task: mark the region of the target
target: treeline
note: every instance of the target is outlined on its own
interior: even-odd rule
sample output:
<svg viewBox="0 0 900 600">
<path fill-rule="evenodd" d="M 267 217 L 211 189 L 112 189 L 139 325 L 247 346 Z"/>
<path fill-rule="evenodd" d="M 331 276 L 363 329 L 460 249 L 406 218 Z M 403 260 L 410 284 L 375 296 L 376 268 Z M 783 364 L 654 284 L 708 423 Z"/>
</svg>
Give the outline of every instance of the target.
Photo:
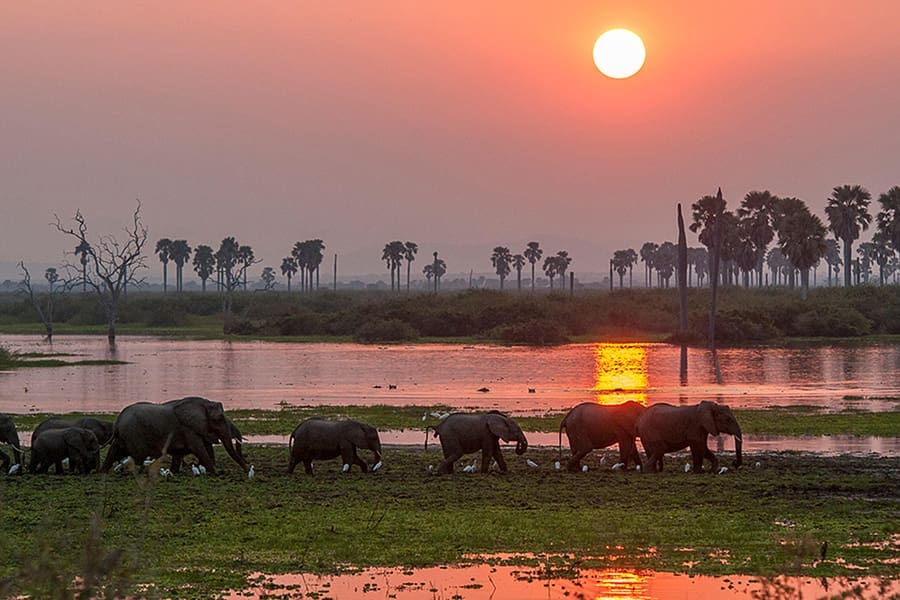
<svg viewBox="0 0 900 600">
<path fill-rule="evenodd" d="M 232 334 L 260 337 L 290 336 L 351 337 L 363 342 L 412 341 L 422 338 L 476 338 L 504 343 L 555 344 L 578 339 L 667 338 L 677 327 L 678 304 L 675 289 L 627 289 L 611 293 L 593 292 L 542 294 L 510 294 L 486 289 L 436 294 L 395 294 L 371 291 L 323 291 L 303 296 L 296 294 L 239 292 L 234 295 Z M 900 334 L 900 291 L 895 287 L 850 287 L 812 289 L 806 302 L 790 290 L 727 288 L 721 292 L 716 338 L 725 344 L 768 341 L 784 337 L 850 337 L 874 334 Z M 121 304 L 119 323 L 138 325 L 130 330 L 185 327 L 199 320 L 210 324 L 209 333 L 216 336 L 223 317 L 221 298 L 215 295 L 191 294 L 176 296 L 148 293 L 131 293 Z M 79 326 L 104 325 L 106 316 L 92 296 L 71 294 L 58 298 L 55 322 L 77 332 Z M 705 343 L 708 314 L 708 290 L 691 289 L 689 295 L 690 342 Z M 14 295 L 0 296 L 0 328 L 10 324 L 39 322 L 27 299 Z"/>
</svg>

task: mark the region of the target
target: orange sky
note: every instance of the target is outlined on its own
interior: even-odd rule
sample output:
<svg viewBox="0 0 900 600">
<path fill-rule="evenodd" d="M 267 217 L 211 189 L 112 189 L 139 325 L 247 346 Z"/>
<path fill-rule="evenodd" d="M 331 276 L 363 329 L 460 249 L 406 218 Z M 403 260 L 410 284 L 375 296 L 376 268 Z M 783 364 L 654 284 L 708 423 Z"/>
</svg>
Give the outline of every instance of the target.
<svg viewBox="0 0 900 600">
<path fill-rule="evenodd" d="M 234 234 L 276 269 L 295 240 L 318 237 L 342 257 L 342 275 L 381 272 L 380 249 L 389 239 L 416 240 L 426 254 L 439 249 L 452 272 L 490 271 L 489 249 L 501 243 L 518 251 L 532 238 L 550 250 L 569 249 L 575 272 L 604 271 L 612 250 L 675 238 L 673 208 L 722 187 L 732 207 L 754 187 L 803 198 L 819 215 L 832 186 L 859 182 L 877 195 L 900 182 L 900 35 L 900 3 L 892 1 L 620 2 L 227 2 L 209 1 L 165 4 L 145 2 L 6 2 L 0 10 L 0 261 L 58 261 L 69 243 L 46 226 L 55 211 L 67 216 L 80 206 L 98 231 L 124 225 L 135 198 L 142 198 L 151 237 L 187 238 L 193 246 Z M 600 32 L 626 26 L 645 38 L 648 59 L 641 73 L 619 82 L 602 77 L 591 62 L 591 46 Z"/>
</svg>

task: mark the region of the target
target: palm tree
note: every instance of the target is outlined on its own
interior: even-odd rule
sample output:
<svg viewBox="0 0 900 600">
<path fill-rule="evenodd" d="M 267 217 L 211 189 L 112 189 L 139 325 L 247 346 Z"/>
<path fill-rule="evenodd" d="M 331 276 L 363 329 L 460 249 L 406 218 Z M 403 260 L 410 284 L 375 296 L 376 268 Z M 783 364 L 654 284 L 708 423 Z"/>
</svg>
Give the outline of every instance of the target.
<svg viewBox="0 0 900 600">
<path fill-rule="evenodd" d="M 671 242 L 668 241 L 661 243 L 656 255 L 655 264 L 658 274 L 658 278 L 664 282 L 664 286 L 668 288 L 670 284 L 670 280 L 675 271 L 678 253 L 676 245 Z"/>
<path fill-rule="evenodd" d="M 512 256 L 508 247 L 497 246 L 493 250 L 491 257 L 491 262 L 495 269 L 496 274 L 500 277 L 500 289 L 504 289 L 504 281 L 511 271 Z"/>
<path fill-rule="evenodd" d="M 886 280 L 886 267 L 894 254 L 894 250 L 887 235 L 879 229 L 873 236 L 872 243 L 872 258 L 879 267 L 879 284 L 884 287 Z"/>
<path fill-rule="evenodd" d="M 628 269 L 630 264 L 630 258 L 628 255 L 628 250 L 615 250 L 612 260 L 612 268 L 619 275 L 620 291 L 623 287 L 624 275 Z"/>
<path fill-rule="evenodd" d="M 186 240 L 173 240 L 170 246 L 169 253 L 170 258 L 176 265 L 176 284 L 177 292 L 182 292 L 183 286 L 183 267 L 190 257 L 192 250 Z"/>
<path fill-rule="evenodd" d="M 194 252 L 193 265 L 196 272 L 200 278 L 202 283 L 202 291 L 206 292 L 206 282 L 215 270 L 216 261 L 211 246 L 201 244 L 197 246 Z"/>
<path fill-rule="evenodd" d="M 848 288 L 851 284 L 851 275 L 849 267 L 852 257 L 852 242 L 860 237 L 860 230 L 866 230 L 872 218 L 868 211 L 868 206 L 871 200 L 871 194 L 863 187 L 859 185 L 842 185 L 834 188 L 825 208 L 826 214 L 829 221 L 829 228 L 842 242 L 843 248 L 844 262 L 847 267 L 844 271 L 844 283 Z"/>
<path fill-rule="evenodd" d="M 698 286 L 702 287 L 708 271 L 708 267 L 709 261 L 707 249 L 700 247 L 688 248 L 689 273 L 688 278 L 690 281 L 691 271 L 696 275 Z"/>
<path fill-rule="evenodd" d="M 812 214 L 803 203 L 803 210 L 796 210 L 784 215 L 780 222 L 777 230 L 778 236 L 778 244 L 782 252 L 788 259 L 793 267 L 799 269 L 801 274 L 801 298 L 805 301 L 807 297 L 809 282 L 809 269 L 815 265 L 826 253 L 826 230 L 821 220 L 818 216 Z"/>
<path fill-rule="evenodd" d="M 324 258 L 324 253 L 325 245 L 322 239 L 313 239 L 303 242 L 306 244 L 308 260 L 307 268 L 309 271 L 309 289 L 312 289 L 312 275 L 314 271 L 316 281 L 315 288 L 319 290 L 319 274 L 320 266 Z"/>
<path fill-rule="evenodd" d="M 292 256 L 295 260 L 296 265 L 301 277 L 301 291 L 306 290 L 307 272 L 307 268 L 310 261 L 309 251 L 309 247 L 307 243 L 298 241 L 294 245 L 291 252 Z"/>
<path fill-rule="evenodd" d="M 758 249 L 752 238 L 752 229 L 750 223 L 744 219 L 738 222 L 737 230 L 739 242 L 736 249 L 734 259 L 743 277 L 743 283 L 744 287 L 750 287 L 751 272 L 758 274 L 757 270 L 758 256 Z M 761 286 L 759 278 L 756 285 Z"/>
<path fill-rule="evenodd" d="M 886 240 L 890 243 L 894 251 L 900 252 L 900 186 L 895 186 L 879 196 L 878 200 L 882 207 L 877 216 L 877 223 L 878 229 Z"/>
<path fill-rule="evenodd" d="M 807 205 L 800 199 L 793 197 L 785 197 L 777 200 L 773 217 L 774 227 L 777 233 L 786 225 L 784 224 L 792 219 L 797 215 L 805 212 L 809 212 Z M 795 287 L 795 273 L 797 266 L 792 263 L 790 258 L 786 253 L 782 252 L 786 262 L 792 267 L 786 270 L 788 286 L 792 289 Z"/>
<path fill-rule="evenodd" d="M 745 228 L 746 239 L 752 244 L 756 259 L 757 285 L 762 287 L 762 276 L 764 260 L 767 248 L 774 238 L 774 220 L 778 198 L 767 191 L 751 191 L 746 194 L 737 212 L 738 217 Z"/>
<path fill-rule="evenodd" d="M 630 249 L 625 250 L 626 254 L 627 263 L 629 274 L 629 288 L 633 287 L 632 271 L 633 267 L 638 261 L 638 254 L 634 250 L 629 248 Z"/>
<path fill-rule="evenodd" d="M 654 262 L 656 253 L 659 249 L 659 245 L 653 242 L 645 242 L 640 249 L 640 260 L 645 263 L 645 287 L 652 287 L 652 273 L 654 269 Z"/>
<path fill-rule="evenodd" d="M 55 283 L 59 281 L 59 275 L 56 268 L 50 267 L 45 270 L 44 276 L 49 285 L 49 293 L 52 295 L 54 291 L 54 287 Z"/>
<path fill-rule="evenodd" d="M 543 250 L 539 246 L 539 242 L 532 241 L 527 244 L 523 253 L 525 258 L 528 260 L 531 265 L 531 288 L 533 292 L 535 288 L 535 265 L 541 258 L 543 254 Z"/>
<path fill-rule="evenodd" d="M 434 291 L 437 292 L 440 287 L 440 279 L 446 272 L 446 262 L 438 257 L 438 251 L 433 252 L 432 274 L 434 277 Z"/>
<path fill-rule="evenodd" d="M 90 244 L 83 239 L 74 250 L 75 254 L 80 254 L 80 262 L 82 266 L 82 293 L 86 293 L 87 278 L 86 269 L 88 261 L 88 257 L 91 249 Z"/>
<path fill-rule="evenodd" d="M 832 274 L 834 274 L 835 283 L 836 282 L 842 262 L 836 239 L 826 239 L 826 251 L 824 257 L 825 262 L 828 266 L 828 282 L 829 288 L 832 284 Z"/>
<path fill-rule="evenodd" d="M 871 264 L 875 261 L 875 253 L 876 251 L 875 244 L 871 242 L 863 242 L 857 247 L 858 261 L 863 282 L 867 284 L 872 270 Z"/>
<path fill-rule="evenodd" d="M 293 256 L 282 258 L 281 271 L 283 276 L 286 276 L 287 280 L 287 290 L 290 294 L 292 276 L 297 273 L 298 268 L 296 260 Z"/>
<path fill-rule="evenodd" d="M 551 291 L 554 287 L 554 279 L 558 274 L 558 257 L 554 256 L 549 256 L 545 258 L 543 265 L 543 271 L 550 281 L 550 285 Z"/>
<path fill-rule="evenodd" d="M 410 287 L 410 280 L 411 262 L 415 261 L 415 256 L 418 250 L 418 244 L 408 241 L 404 245 L 404 253 L 403 255 L 407 263 L 407 277 L 406 288 L 408 293 Z"/>
<path fill-rule="evenodd" d="M 772 285 L 778 285 L 787 275 L 788 271 L 792 270 L 792 266 L 779 247 L 773 247 L 767 254 L 766 264 L 772 272 Z"/>
<path fill-rule="evenodd" d="M 567 251 L 562 250 L 557 252 L 556 258 L 557 262 L 556 270 L 558 275 L 561 277 L 562 284 L 562 288 L 565 289 L 565 275 L 568 268 L 572 261 L 572 260 L 568 255 Z"/>
<path fill-rule="evenodd" d="M 167 291 L 167 265 L 170 259 L 170 252 L 172 241 L 168 238 L 160 238 L 156 244 L 155 251 L 163 265 L 163 290 L 165 294 Z"/>
<path fill-rule="evenodd" d="M 254 253 L 251 247 L 247 245 L 241 245 L 238 249 L 238 258 L 244 267 L 243 272 L 243 280 L 242 287 L 246 292 L 247 286 L 247 270 L 255 261 Z"/>
<path fill-rule="evenodd" d="M 382 259 L 390 269 L 391 281 L 391 290 L 395 290 L 395 272 L 396 274 L 396 289 L 400 290 L 400 274 L 399 269 L 406 251 L 406 247 L 402 242 L 395 240 L 386 244 L 383 249 Z"/>
<path fill-rule="evenodd" d="M 263 289 L 267 291 L 273 289 L 276 284 L 276 275 L 274 269 L 270 266 L 266 266 L 263 270 L 261 274 L 261 279 L 264 285 Z"/>
<path fill-rule="evenodd" d="M 431 284 L 431 280 L 434 275 L 434 263 L 428 263 L 423 268 L 423 273 L 426 277 L 429 286 L 429 288 Z"/>
<path fill-rule="evenodd" d="M 526 261 L 525 257 L 521 254 L 517 254 L 512 256 L 512 266 L 516 269 L 517 275 L 517 289 L 521 292 L 521 272 L 524 267 Z"/>
</svg>

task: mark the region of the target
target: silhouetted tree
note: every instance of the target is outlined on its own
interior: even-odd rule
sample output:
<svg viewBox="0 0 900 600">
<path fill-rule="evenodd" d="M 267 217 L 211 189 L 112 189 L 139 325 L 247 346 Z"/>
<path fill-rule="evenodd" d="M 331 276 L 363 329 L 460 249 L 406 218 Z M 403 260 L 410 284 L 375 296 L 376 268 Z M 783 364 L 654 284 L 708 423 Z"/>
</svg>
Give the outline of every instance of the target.
<svg viewBox="0 0 900 600">
<path fill-rule="evenodd" d="M 491 262 L 500 280 L 500 289 L 504 289 L 504 281 L 511 271 L 512 256 L 508 247 L 497 246 L 493 250 L 491 257 Z"/>
<path fill-rule="evenodd" d="M 886 270 L 889 262 L 895 253 L 885 232 L 879 229 L 873 236 L 872 243 L 872 258 L 879 267 L 879 285 L 884 286 L 886 282 Z"/>
<path fill-rule="evenodd" d="M 565 287 L 565 276 L 569 266 L 573 260 L 569 256 L 567 251 L 562 250 L 557 252 L 556 259 L 557 263 L 556 272 L 562 279 L 563 290 Z"/>
<path fill-rule="evenodd" d="M 866 230 L 872 218 L 868 211 L 868 206 L 871 200 L 871 195 L 864 187 L 857 185 L 844 185 L 833 188 L 832 194 L 828 199 L 825 210 L 829 223 L 829 228 L 842 243 L 844 264 L 850 266 L 852 258 L 852 243 L 859 238 L 861 230 Z M 851 275 L 849 267 L 844 269 L 844 284 L 849 287 L 851 283 Z"/>
<path fill-rule="evenodd" d="M 172 242 L 169 238 L 161 238 L 156 242 L 155 253 L 158 255 L 159 259 L 163 266 L 163 290 L 165 294 L 167 291 L 167 265 L 170 259 L 170 254 Z"/>
<path fill-rule="evenodd" d="M 828 268 L 828 282 L 829 288 L 832 284 L 832 276 L 833 274 L 836 283 L 838 275 L 842 262 L 838 248 L 837 241 L 834 239 L 826 239 L 826 250 L 824 258 Z"/>
<path fill-rule="evenodd" d="M 410 288 L 410 281 L 411 263 L 415 260 L 415 256 L 418 251 L 418 244 L 407 240 L 404 245 L 404 252 L 403 256 L 407 263 L 407 277 L 406 288 L 408 292 Z"/>
<path fill-rule="evenodd" d="M 400 267 L 406 251 L 405 245 L 399 239 L 386 244 L 383 249 L 382 259 L 389 268 L 391 277 L 391 290 L 400 289 Z M 395 286 L 395 279 L 396 281 L 396 289 Z"/>
<path fill-rule="evenodd" d="M 900 186 L 894 186 L 886 192 L 881 194 L 878 199 L 881 209 L 877 216 L 877 226 L 883 237 L 890 244 L 894 251 L 900 253 Z"/>
<path fill-rule="evenodd" d="M 543 250 L 539 246 L 538 242 L 533 241 L 528 243 L 523 253 L 525 257 L 531 265 L 531 287 L 533 292 L 535 288 L 535 265 L 541 258 L 543 254 Z"/>
<path fill-rule="evenodd" d="M 195 271 L 201 280 L 202 292 L 206 292 L 206 282 L 215 271 L 216 261 L 212 248 L 209 245 L 197 245 L 192 263 Z"/>
<path fill-rule="evenodd" d="M 263 283 L 263 289 L 266 291 L 272 290 L 276 284 L 276 275 L 273 268 L 269 266 L 263 268 L 260 278 Z"/>
<path fill-rule="evenodd" d="M 54 308 L 56 297 L 64 293 L 69 288 L 69 281 L 63 279 L 59 286 L 60 277 L 56 268 L 51 267 L 46 269 L 44 275 L 49 285 L 47 293 L 36 293 L 31 284 L 30 272 L 21 260 L 18 265 L 23 274 L 23 278 L 19 284 L 19 292 L 27 296 L 45 328 L 45 341 L 52 343 L 54 320 Z"/>
<path fill-rule="evenodd" d="M 826 253 L 825 228 L 819 217 L 811 213 L 806 205 L 801 200 L 799 208 L 793 208 L 779 219 L 777 228 L 778 240 L 778 245 L 793 267 L 800 270 L 801 280 L 801 297 L 805 301 L 807 297 L 809 282 L 809 271 Z"/>
<path fill-rule="evenodd" d="M 751 191 L 746 194 L 737 212 L 740 221 L 744 230 L 744 237 L 751 243 L 756 260 L 755 266 L 757 273 L 757 285 L 762 287 L 763 264 L 768 246 L 774 238 L 774 216 L 776 208 L 777 197 L 767 190 L 765 191 Z"/>
<path fill-rule="evenodd" d="M 101 236 L 92 243 L 87 242 L 87 223 L 80 211 L 76 211 L 74 218 L 74 226 L 63 226 L 61 219 L 56 214 L 54 226 L 58 231 L 79 241 L 78 247 L 85 247 L 91 268 L 85 271 L 87 285 L 94 289 L 106 315 L 108 341 L 112 347 L 115 343 L 115 329 L 118 319 L 119 301 L 129 283 L 140 284 L 144 280 L 137 277 L 137 271 L 146 268 L 146 258 L 143 253 L 147 238 L 147 230 L 140 218 L 141 205 L 139 201 L 132 217 L 132 224 L 124 229 L 128 239 L 120 243 L 114 236 L 108 235 Z"/>
<path fill-rule="evenodd" d="M 298 269 L 295 257 L 291 256 L 283 258 L 281 266 L 281 271 L 283 276 L 286 276 L 287 280 L 287 290 L 290 294 L 292 276 L 296 273 Z"/>
<path fill-rule="evenodd" d="M 435 294 L 440 288 L 440 282 L 441 278 L 446 272 L 446 262 L 438 257 L 438 253 L 436 250 L 433 254 L 433 260 L 431 272 L 434 277 L 434 288 Z"/>
<path fill-rule="evenodd" d="M 620 289 L 624 288 L 623 287 L 624 276 L 628 269 L 630 262 L 630 258 L 627 250 L 616 250 L 613 255 L 612 262 L 613 269 L 619 276 Z"/>
<path fill-rule="evenodd" d="M 524 267 L 526 261 L 525 257 L 521 254 L 515 254 L 512 258 L 512 265 L 515 269 L 517 273 L 517 290 L 521 292 L 521 272 Z"/>
<path fill-rule="evenodd" d="M 175 240 L 171 242 L 169 249 L 169 258 L 175 263 L 177 271 L 176 274 L 176 288 L 179 293 L 183 291 L 183 265 L 189 260 L 192 250 L 186 240 Z"/>
<path fill-rule="evenodd" d="M 873 242 L 865 242 L 858 245 L 857 249 L 859 269 L 862 280 L 864 283 L 868 283 L 872 268 L 872 264 L 875 260 L 874 255 L 876 250 Z"/>
<path fill-rule="evenodd" d="M 253 249 L 248 245 L 243 245 L 238 247 L 238 259 L 244 266 L 242 273 L 243 277 L 242 286 L 245 291 L 247 288 L 247 271 L 250 266 L 258 262 L 255 258 Z"/>
<path fill-rule="evenodd" d="M 677 251 L 677 246 L 673 243 L 669 241 L 664 241 L 657 250 L 655 263 L 659 277 L 664 283 L 665 288 L 670 287 L 670 280 L 676 269 L 678 256 Z"/>
<path fill-rule="evenodd" d="M 82 284 L 82 293 L 86 293 L 87 277 L 88 254 L 90 247 L 86 241 L 82 241 L 75 249 L 75 254 L 79 256 L 82 269 L 82 276 L 81 280 Z"/>
<path fill-rule="evenodd" d="M 652 287 L 652 273 L 655 267 L 654 265 L 655 255 L 658 250 L 659 245 L 653 242 L 645 242 L 640 249 L 640 259 L 645 265 L 645 287 Z"/>
</svg>

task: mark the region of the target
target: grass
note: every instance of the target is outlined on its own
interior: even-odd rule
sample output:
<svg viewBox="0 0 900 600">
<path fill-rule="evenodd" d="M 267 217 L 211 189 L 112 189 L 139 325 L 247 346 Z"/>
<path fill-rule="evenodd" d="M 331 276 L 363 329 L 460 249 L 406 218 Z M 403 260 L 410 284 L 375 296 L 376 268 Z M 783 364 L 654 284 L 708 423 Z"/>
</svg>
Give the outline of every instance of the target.
<svg viewBox="0 0 900 600">
<path fill-rule="evenodd" d="M 251 482 L 219 451 L 224 475 L 214 478 L 177 477 L 160 479 L 141 474 L 0 477 L 0 515 L 5 527 L 0 542 L 0 591 L 5 581 L 10 592 L 46 596 L 48 580 L 70 582 L 90 564 L 102 581 L 144 583 L 147 596 L 208 598 L 225 589 L 242 587 L 252 572 L 332 572 L 353 567 L 400 565 L 412 567 L 455 563 L 468 554 L 526 553 L 573 553 L 576 567 L 614 566 L 711 574 L 741 573 L 761 576 L 787 572 L 818 576 L 858 574 L 856 566 L 873 575 L 896 577 L 897 541 L 900 528 L 900 461 L 895 458 L 822 457 L 789 453 L 747 455 L 750 466 L 721 476 L 684 474 L 679 467 L 686 457 L 673 456 L 663 474 L 624 473 L 598 468 L 595 454 L 588 474 L 553 471 L 554 450 L 530 449 L 527 455 L 542 466 L 526 467 L 524 458 L 508 453 L 509 474 L 432 476 L 426 468 L 440 459 L 438 451 L 387 448 L 384 469 L 376 474 L 341 474 L 339 461 L 321 461 L 313 476 L 284 474 L 288 454 L 284 447 L 249 446 L 246 451 L 258 474 Z M 819 545 L 829 542 L 828 559 L 817 561 Z M 92 515 L 101 517 L 92 530 Z"/>
<path fill-rule="evenodd" d="M 61 353 L 16 353 L 0 347 L 0 370 L 6 370 L 18 368 L 41 367 L 86 366 L 98 366 L 128 364 L 123 361 L 104 359 L 95 359 L 68 361 L 57 358 L 59 356 L 72 356 Z"/>
</svg>

